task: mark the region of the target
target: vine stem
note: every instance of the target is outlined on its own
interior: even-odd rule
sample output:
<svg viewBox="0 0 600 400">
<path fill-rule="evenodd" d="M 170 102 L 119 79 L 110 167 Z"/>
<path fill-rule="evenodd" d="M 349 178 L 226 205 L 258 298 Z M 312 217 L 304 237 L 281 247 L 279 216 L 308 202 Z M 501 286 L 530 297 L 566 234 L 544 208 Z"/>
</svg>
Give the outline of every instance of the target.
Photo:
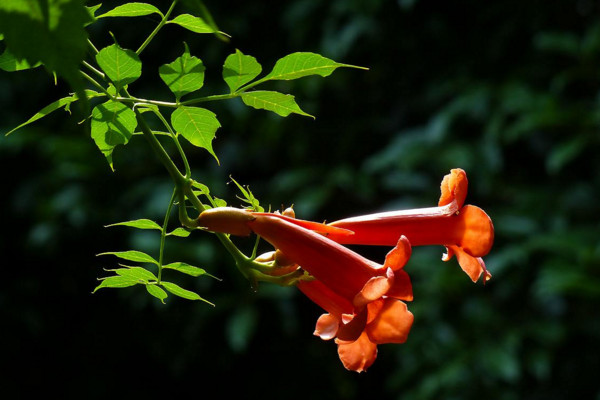
<svg viewBox="0 0 600 400">
<path fill-rule="evenodd" d="M 178 0 L 173 0 L 173 1 L 170 7 L 163 17 L 159 24 L 157 26 L 150 34 L 138 49 L 136 52 L 137 55 L 140 55 L 142 51 L 146 48 L 151 41 L 166 23 L 176 4 Z"/>
<path fill-rule="evenodd" d="M 174 188 L 173 192 L 168 205 L 163 224 L 161 232 L 160 246 L 159 250 L 158 271 L 157 280 L 158 284 L 160 284 L 162 276 L 164 250 L 166 238 L 167 227 L 171 212 L 174 201 L 176 197 L 177 192 L 177 188 Z"/>
</svg>

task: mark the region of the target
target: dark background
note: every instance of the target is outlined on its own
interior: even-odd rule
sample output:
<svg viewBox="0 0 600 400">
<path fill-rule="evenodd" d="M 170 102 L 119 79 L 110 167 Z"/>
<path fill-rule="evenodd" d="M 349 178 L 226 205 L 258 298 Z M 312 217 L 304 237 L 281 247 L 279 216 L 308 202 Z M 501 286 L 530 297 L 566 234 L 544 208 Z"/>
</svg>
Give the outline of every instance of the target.
<svg viewBox="0 0 600 400">
<path fill-rule="evenodd" d="M 453 167 L 465 168 L 471 184 L 467 202 L 485 208 L 497 228 L 494 247 L 485 260 L 494 278 L 486 285 L 472 283 L 454 261 L 441 263 L 442 248 L 416 248 L 407 269 L 413 280 L 415 322 L 406 345 L 380 345 L 378 360 L 361 375 L 343 369 L 334 346 L 311 335 L 321 310 L 294 290 L 263 284 L 253 292 L 214 237 L 195 231 L 188 239 L 168 238 L 165 258 L 198 265 L 223 279 L 171 277 L 215 303 L 216 307 L 171 297 L 164 306 L 140 287 L 91 293 L 104 269 L 116 268 L 117 260 L 95 254 L 136 248 L 157 255 L 157 233 L 102 226 L 139 217 L 161 221 L 171 192 L 168 175 L 139 136 L 114 152 L 115 174 L 93 144 L 81 115 L 58 112 L 0 141 L 2 176 L 0 254 L 1 363 L 10 371 L 1 375 L 2 392 L 25 395 L 37 389 L 71 398 L 188 396 L 220 399 L 238 392 L 243 398 L 526 399 L 599 399 L 600 341 L 599 145 L 600 107 L 600 2 L 591 0 L 531 1 L 395 1 L 299 0 L 279 2 L 206 2 L 221 30 L 233 36 L 229 43 L 168 25 L 142 55 L 144 77 L 129 88 L 137 96 L 170 100 L 168 90 L 158 77 L 157 68 L 182 54 L 184 40 L 206 66 L 206 85 L 199 94 L 221 94 L 228 91 L 220 76 L 223 60 L 237 48 L 256 57 L 267 73 L 278 58 L 296 51 L 313 51 L 340 62 L 370 67 L 369 71 L 338 69 L 332 76 L 269 84 L 268 88 L 294 94 L 303 110 L 317 116 L 316 120 L 294 115 L 287 118 L 245 107 L 239 99 L 207 105 L 222 122 L 213 146 L 221 162 L 220 168 L 206 151 L 186 146 L 196 177 L 232 205 L 240 205 L 228 176 L 248 185 L 265 206 L 294 205 L 299 218 L 329 221 L 355 214 L 398 208 L 435 206 L 441 179 Z M 0 133 L 8 131 L 69 90 L 62 82 L 54 87 L 50 74 L 39 69 L 0 75 Z M 136 49 L 157 22 L 155 17 L 128 19 L 105 19 L 89 28 L 92 41 L 100 48 L 113 43 L 108 31 L 113 32 L 122 47 Z M 358 249 L 380 262 L 388 249 Z M 105 1 L 103 12 L 120 3 Z M 152 2 L 166 11 L 167 2 Z"/>
</svg>

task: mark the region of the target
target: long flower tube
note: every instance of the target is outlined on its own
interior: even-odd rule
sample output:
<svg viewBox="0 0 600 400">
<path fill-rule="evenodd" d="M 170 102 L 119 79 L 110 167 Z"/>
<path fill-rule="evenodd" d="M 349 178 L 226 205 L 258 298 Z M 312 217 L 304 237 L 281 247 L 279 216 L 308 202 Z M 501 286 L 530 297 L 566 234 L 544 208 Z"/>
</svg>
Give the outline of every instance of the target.
<svg viewBox="0 0 600 400">
<path fill-rule="evenodd" d="M 327 225 L 352 231 L 354 235 L 342 234 L 335 232 L 328 233 L 328 238 L 342 244 L 381 245 L 393 246 L 400 236 L 405 235 L 413 246 L 428 245 L 444 245 L 447 250 L 442 259 L 446 261 L 456 254 L 459 265 L 475 283 L 483 274 L 484 282 L 492 278 L 482 259 L 490 251 L 494 237 L 494 229 L 491 219 L 481 208 L 471 205 L 463 205 L 466 197 L 468 185 L 466 174 L 462 169 L 453 169 L 443 180 L 441 186 L 441 196 L 437 207 L 377 213 L 335 221 Z"/>
<path fill-rule="evenodd" d="M 378 264 L 327 238 L 325 234 L 344 232 L 340 228 L 328 227 L 316 223 L 314 227 L 319 233 L 300 225 L 313 226 L 307 221 L 300 221 L 280 215 L 267 213 L 251 213 L 243 210 L 223 207 L 204 211 L 198 219 L 199 225 L 209 230 L 238 235 L 247 235 L 254 232 L 273 245 L 291 263 L 298 265 L 317 280 L 306 282 L 298 282 L 298 288 L 328 313 L 319 318 L 315 333 L 324 339 L 336 338 L 338 353 L 346 368 L 359 372 L 364 370 L 375 361 L 378 343 L 401 343 L 405 341 L 414 318 L 403 302 L 412 300 L 412 289 L 408 275 L 402 269 L 410 257 L 411 247 L 406 237 L 400 237 L 395 247 L 389 252 L 383 265 Z"/>
</svg>

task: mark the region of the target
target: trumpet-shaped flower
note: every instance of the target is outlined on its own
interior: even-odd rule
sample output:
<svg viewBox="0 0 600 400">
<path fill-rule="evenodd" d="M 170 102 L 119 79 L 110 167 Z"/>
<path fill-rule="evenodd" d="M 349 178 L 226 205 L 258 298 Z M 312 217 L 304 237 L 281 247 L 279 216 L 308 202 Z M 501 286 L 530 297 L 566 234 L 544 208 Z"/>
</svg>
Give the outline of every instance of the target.
<svg viewBox="0 0 600 400">
<path fill-rule="evenodd" d="M 341 235 L 336 231 L 328 234 L 329 238 L 341 244 L 394 245 L 400 236 L 405 235 L 413 246 L 426 245 L 444 245 L 447 251 L 442 258 L 446 262 L 455 254 L 461 267 L 475 283 L 484 274 L 484 282 L 492 278 L 481 257 L 486 255 L 491 248 L 494 236 L 494 229 L 490 218 L 481 208 L 471 205 L 464 205 L 468 186 L 466 173 L 461 169 L 453 169 L 443 180 L 441 186 L 441 196 L 437 207 L 377 213 L 339 220 L 328 225 L 353 231 L 353 235 Z"/>
<path fill-rule="evenodd" d="M 199 225 L 209 230 L 239 235 L 247 235 L 254 232 L 273 245 L 289 262 L 300 266 L 317 280 L 297 283 L 301 291 L 328 312 L 319 318 L 315 333 L 323 339 L 336 338 L 339 356 L 346 368 L 361 372 L 375 361 L 378 343 L 401 343 L 405 341 L 414 318 L 401 300 L 412 301 L 412 289 L 409 278 L 403 268 L 410 256 L 411 248 L 406 237 L 400 237 L 395 246 L 387 255 L 382 266 L 329 239 L 324 235 L 331 234 L 342 236 L 349 233 L 341 229 L 270 213 L 254 213 L 232 208 L 217 208 L 203 212 L 198 219 Z"/>
</svg>

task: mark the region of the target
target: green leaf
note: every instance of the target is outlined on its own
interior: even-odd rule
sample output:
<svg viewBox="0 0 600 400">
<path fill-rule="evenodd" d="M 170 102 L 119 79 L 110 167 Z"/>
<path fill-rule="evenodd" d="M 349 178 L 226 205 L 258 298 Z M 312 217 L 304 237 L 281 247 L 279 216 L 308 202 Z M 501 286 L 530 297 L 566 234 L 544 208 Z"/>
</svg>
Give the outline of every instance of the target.
<svg viewBox="0 0 600 400">
<path fill-rule="evenodd" d="M 0 3 L 0 31 L 4 36 L 4 40 L 9 51 L 19 60 L 25 59 L 31 66 L 41 61 L 48 70 L 55 72 L 66 80 L 82 97 L 84 86 L 79 67 L 88 50 L 87 33 L 84 26 L 94 20 L 85 6 L 83 0 L 47 0 L 43 1 L 3 0 Z"/>
<path fill-rule="evenodd" d="M 105 227 L 122 226 L 126 226 L 135 228 L 140 229 L 153 229 L 162 230 L 161 226 L 155 222 L 151 220 L 147 219 L 136 219 L 138 220 L 133 220 L 106 225 Z"/>
<path fill-rule="evenodd" d="M 15 57 L 7 48 L 0 56 L 0 69 L 8 72 L 12 72 L 30 69 L 35 68 L 41 65 L 41 62 L 38 62 L 32 65 L 24 59 L 20 60 Z"/>
<path fill-rule="evenodd" d="M 182 227 L 179 227 L 174 230 L 168 233 L 167 232 L 167 236 L 186 237 L 188 237 L 191 233 L 191 232 Z"/>
<path fill-rule="evenodd" d="M 204 269 L 197 267 L 191 265 L 183 262 L 174 262 L 163 266 L 163 269 L 170 269 L 175 270 L 180 272 L 194 277 L 198 277 L 204 275 L 206 275 L 219 280 L 219 279 L 210 274 L 207 273 Z"/>
<path fill-rule="evenodd" d="M 188 47 L 186 43 L 183 55 L 174 60 L 172 63 L 163 65 L 159 68 L 159 73 L 161 78 L 175 95 L 178 100 L 182 96 L 200 89 L 203 85 L 204 81 L 204 74 L 205 68 L 201 60 L 195 57 L 190 55 Z"/>
<path fill-rule="evenodd" d="M 292 80 L 311 75 L 318 75 L 325 77 L 329 75 L 336 69 L 340 67 L 344 67 L 364 69 L 367 68 L 338 63 L 330 59 L 324 57 L 318 54 L 307 52 L 298 52 L 285 56 L 277 61 L 273 69 L 268 75 L 261 79 L 261 81 L 272 80 Z"/>
<path fill-rule="evenodd" d="M 64 107 L 68 112 L 70 104 L 78 100 L 77 94 L 72 96 L 63 98 L 57 100 L 45 107 L 23 123 L 6 133 L 7 136 L 17 130 L 40 119 L 44 117 L 52 112 Z M 102 94 L 91 90 L 87 90 L 83 93 L 85 93 L 87 98 L 91 98 L 104 95 Z"/>
<path fill-rule="evenodd" d="M 216 33 L 217 31 L 211 26 L 205 22 L 202 18 L 193 16 L 189 14 L 181 14 L 166 23 L 174 23 L 183 27 L 193 32 L 198 33 Z"/>
<path fill-rule="evenodd" d="M 218 159 L 212 148 L 212 140 L 214 139 L 216 131 L 220 126 L 215 114 L 205 108 L 180 106 L 171 114 L 171 122 L 175 130 L 195 146 L 206 149 L 218 161 Z"/>
<path fill-rule="evenodd" d="M 241 51 L 236 49 L 235 53 L 228 56 L 223 66 L 223 78 L 229 87 L 232 93 L 242 86 L 251 81 L 259 75 L 263 69 L 254 57 L 243 54 Z"/>
<path fill-rule="evenodd" d="M 119 258 L 127 260 L 136 262 L 151 263 L 158 265 L 158 262 L 151 256 L 143 252 L 134 250 L 129 251 L 113 252 L 106 252 L 98 254 L 98 256 L 105 255 L 113 255 Z"/>
<path fill-rule="evenodd" d="M 296 102 L 294 96 L 273 91 L 253 91 L 241 93 L 241 98 L 245 104 L 254 108 L 268 110 L 274 112 L 279 115 L 285 117 L 292 113 L 294 113 L 314 118 L 313 116 L 302 111 Z"/>
<path fill-rule="evenodd" d="M 150 281 L 156 281 L 159 279 L 151 272 L 144 268 L 133 266 L 135 267 L 130 267 L 113 270 L 116 274 L 147 283 Z"/>
<path fill-rule="evenodd" d="M 159 9 L 154 6 L 150 4 L 138 2 L 131 2 L 133 3 L 128 3 L 118 6 L 111 10 L 97 17 L 97 18 L 110 17 L 132 17 L 149 15 L 154 13 L 158 14 L 162 17 L 164 16 Z"/>
<path fill-rule="evenodd" d="M 204 299 L 196 293 L 182 288 L 174 283 L 162 281 L 160 285 L 166 289 L 169 292 L 177 296 L 190 300 L 198 300 L 203 301 L 214 306 L 214 304 Z"/>
<path fill-rule="evenodd" d="M 148 293 L 157 298 L 164 304 L 165 304 L 164 300 L 168 297 L 168 295 L 163 289 L 158 286 L 153 284 L 150 284 L 145 286 Z"/>
<path fill-rule="evenodd" d="M 99 149 L 105 156 L 112 170 L 113 170 L 112 153 L 114 148 L 118 145 L 123 145 L 127 144 L 137 126 L 137 122 L 134 111 L 125 105 L 115 101 L 110 100 L 97 106 L 92 110 L 91 129 L 91 136 Z"/>
<path fill-rule="evenodd" d="M 96 11 L 102 6 L 102 3 L 99 3 L 99 4 L 92 6 L 86 6 L 86 8 L 89 13 L 91 17 L 96 18 L 95 15 Z"/>
<path fill-rule="evenodd" d="M 196 181 L 192 181 L 192 186 L 196 188 L 200 189 L 200 192 L 205 195 L 209 195 L 210 193 L 208 186 Z"/>
<path fill-rule="evenodd" d="M 142 64 L 138 56 L 134 51 L 127 49 L 122 49 L 118 44 L 114 44 L 100 50 L 96 56 L 96 60 L 98 64 L 115 85 L 119 89 L 138 79 L 141 75 Z"/>
<path fill-rule="evenodd" d="M 102 288 L 123 288 L 133 286 L 140 283 L 140 282 L 127 276 L 113 276 L 102 279 L 101 283 L 94 289 L 92 293 L 94 293 L 98 290 Z"/>
<path fill-rule="evenodd" d="M 5 134 L 8 135 L 19 129 L 40 119 L 44 117 L 52 112 L 64 107 L 69 104 L 78 99 L 74 96 L 69 97 L 65 97 L 57 100 L 45 107 L 23 123 Z"/>
<path fill-rule="evenodd" d="M 244 197 L 240 199 L 247 203 L 248 203 L 253 210 L 259 212 L 263 212 L 264 208 L 260 205 L 259 200 L 255 198 L 255 197 L 247 185 L 246 189 L 241 185 L 234 179 L 230 175 L 230 178 L 238 188 Z"/>
</svg>

